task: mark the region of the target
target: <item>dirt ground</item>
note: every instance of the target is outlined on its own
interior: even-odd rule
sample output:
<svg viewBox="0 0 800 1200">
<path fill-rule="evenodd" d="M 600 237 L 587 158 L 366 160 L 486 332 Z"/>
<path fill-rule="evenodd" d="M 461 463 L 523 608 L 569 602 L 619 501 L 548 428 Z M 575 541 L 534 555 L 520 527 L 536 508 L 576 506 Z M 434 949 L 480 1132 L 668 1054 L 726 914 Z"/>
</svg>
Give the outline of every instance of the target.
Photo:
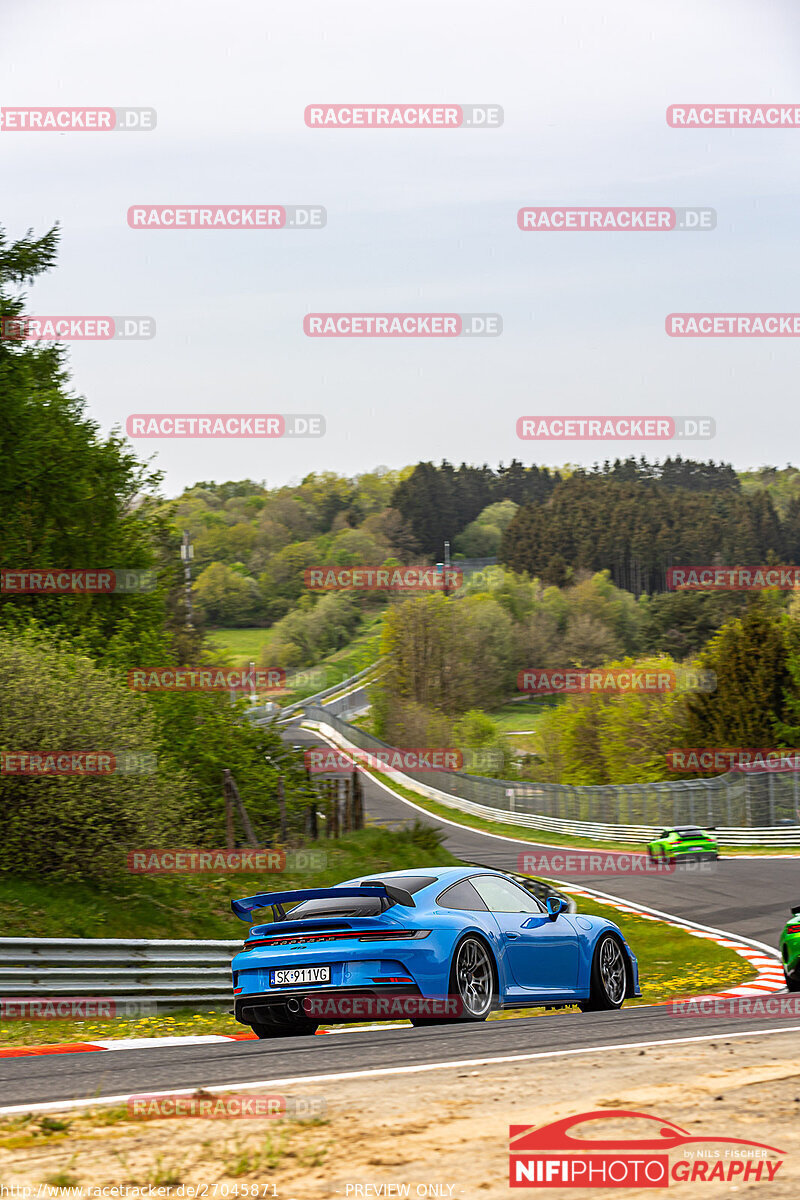
<svg viewBox="0 0 800 1200">
<path fill-rule="evenodd" d="M 739 1138 L 769 1144 L 786 1153 L 767 1159 L 781 1164 L 772 1182 L 755 1180 L 669 1182 L 685 1198 L 740 1195 L 796 1199 L 800 1194 L 800 1038 L 793 1033 L 773 1036 L 577 1055 L 554 1059 L 329 1082 L 283 1089 L 299 1105 L 325 1107 L 317 1119 L 133 1119 L 120 1111 L 0 1121 L 0 1181 L 1 1185 L 50 1183 L 53 1187 L 27 1193 L 36 1200 L 59 1196 L 58 1185 L 74 1187 L 73 1198 L 100 1196 L 103 1185 L 122 1189 L 104 1197 L 196 1197 L 201 1200 L 239 1196 L 274 1196 L 279 1200 L 432 1198 L 452 1200 L 517 1196 L 509 1190 L 508 1125 L 539 1126 L 569 1115 L 614 1107 L 645 1112 L 710 1140 L 702 1148 L 706 1157 L 725 1150 L 714 1137 Z M 599 1189 L 601 1197 L 653 1197 L 654 1188 Z M 546 1190 L 567 1200 L 587 1195 L 588 1187 Z M 634 1124 L 616 1125 L 615 1136 L 644 1134 Z M 24 1192 L 0 1190 L 0 1195 L 24 1198 Z M 673 1149 L 672 1165 L 687 1153 Z"/>
</svg>

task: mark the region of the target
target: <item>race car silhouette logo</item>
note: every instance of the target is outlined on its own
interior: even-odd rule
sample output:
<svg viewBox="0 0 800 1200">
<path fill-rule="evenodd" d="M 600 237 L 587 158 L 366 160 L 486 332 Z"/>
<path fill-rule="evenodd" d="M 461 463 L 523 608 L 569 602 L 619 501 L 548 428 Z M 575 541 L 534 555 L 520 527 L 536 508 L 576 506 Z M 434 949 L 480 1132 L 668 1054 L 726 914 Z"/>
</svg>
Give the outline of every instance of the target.
<svg viewBox="0 0 800 1200">
<path fill-rule="evenodd" d="M 782 1156 L 784 1152 L 772 1146 L 736 1138 L 709 1136 L 696 1137 L 673 1123 L 642 1112 L 608 1109 L 575 1115 L 540 1127 L 513 1125 L 509 1128 L 510 1186 L 547 1188 L 570 1187 L 668 1187 L 671 1182 L 700 1181 L 706 1182 L 737 1181 L 742 1183 L 773 1180 L 783 1162 L 781 1157 L 776 1161 L 768 1155 Z M 575 1135 L 571 1130 L 589 1121 L 644 1121 L 648 1124 L 640 1137 L 617 1137 L 608 1139 Z M 682 1149 L 682 1157 L 671 1163 L 669 1152 Z"/>
</svg>

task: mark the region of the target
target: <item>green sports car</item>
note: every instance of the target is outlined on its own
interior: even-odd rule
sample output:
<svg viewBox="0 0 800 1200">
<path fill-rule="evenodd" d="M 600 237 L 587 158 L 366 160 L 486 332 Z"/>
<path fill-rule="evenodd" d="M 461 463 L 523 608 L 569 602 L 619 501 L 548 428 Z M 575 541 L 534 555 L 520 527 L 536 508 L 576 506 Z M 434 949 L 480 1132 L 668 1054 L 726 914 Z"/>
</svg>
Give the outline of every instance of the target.
<svg viewBox="0 0 800 1200">
<path fill-rule="evenodd" d="M 659 859 L 681 861 L 709 858 L 715 859 L 719 858 L 719 845 L 703 828 L 695 826 L 680 826 L 663 830 L 658 838 L 648 844 L 648 853 L 651 859 L 655 861 Z"/>
<path fill-rule="evenodd" d="M 800 905 L 792 907 L 793 917 L 789 919 L 781 934 L 779 943 L 787 989 L 792 992 L 800 991 L 800 917 Z"/>
</svg>

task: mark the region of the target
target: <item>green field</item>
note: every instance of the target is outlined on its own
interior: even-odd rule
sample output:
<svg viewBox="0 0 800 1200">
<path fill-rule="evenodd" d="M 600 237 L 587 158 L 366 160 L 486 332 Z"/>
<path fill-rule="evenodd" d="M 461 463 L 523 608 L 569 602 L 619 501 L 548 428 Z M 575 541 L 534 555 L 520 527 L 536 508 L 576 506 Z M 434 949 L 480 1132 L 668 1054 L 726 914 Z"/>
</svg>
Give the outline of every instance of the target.
<svg viewBox="0 0 800 1200">
<path fill-rule="evenodd" d="M 291 688 L 278 697 L 281 703 L 289 703 L 333 686 L 364 669 L 378 658 L 383 613 L 378 613 L 367 618 L 349 644 L 312 665 L 297 672 L 304 680 L 302 686 Z M 230 660 L 230 665 L 238 668 L 247 667 L 250 661 L 258 663 L 263 649 L 270 641 L 273 630 L 260 628 L 217 629 L 209 635 L 209 642 L 217 648 L 221 655 Z M 287 682 L 291 683 L 293 673 L 289 670 Z"/>
<path fill-rule="evenodd" d="M 510 701 L 501 707 L 487 712 L 488 716 L 495 722 L 501 732 L 506 735 L 514 731 L 523 731 L 534 730 L 538 721 L 545 712 L 557 706 L 562 702 L 560 697 L 552 696 L 526 697 L 519 700 Z"/>
<path fill-rule="evenodd" d="M 231 628 L 213 630 L 209 635 L 209 644 L 215 647 L 225 656 L 230 658 L 232 668 L 247 667 L 250 661 L 258 662 L 262 649 L 271 640 L 272 628 Z"/>
</svg>

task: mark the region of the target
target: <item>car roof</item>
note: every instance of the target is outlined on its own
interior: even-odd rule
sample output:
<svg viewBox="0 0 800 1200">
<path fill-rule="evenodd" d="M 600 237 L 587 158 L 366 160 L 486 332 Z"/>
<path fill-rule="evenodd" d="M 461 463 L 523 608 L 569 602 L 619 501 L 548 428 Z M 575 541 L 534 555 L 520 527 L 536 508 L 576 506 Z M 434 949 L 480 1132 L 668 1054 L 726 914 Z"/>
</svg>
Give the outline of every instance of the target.
<svg viewBox="0 0 800 1200">
<path fill-rule="evenodd" d="M 490 868 L 470 867 L 426 867 L 422 866 L 418 868 L 409 868 L 401 870 L 378 872 L 342 881 L 341 886 L 365 882 L 391 880 L 402 886 L 402 881 L 404 877 L 410 878 L 431 877 L 433 882 L 418 890 L 422 893 L 435 886 L 448 885 L 462 879 L 478 874 L 492 874 L 505 877 L 504 873 Z"/>
</svg>

